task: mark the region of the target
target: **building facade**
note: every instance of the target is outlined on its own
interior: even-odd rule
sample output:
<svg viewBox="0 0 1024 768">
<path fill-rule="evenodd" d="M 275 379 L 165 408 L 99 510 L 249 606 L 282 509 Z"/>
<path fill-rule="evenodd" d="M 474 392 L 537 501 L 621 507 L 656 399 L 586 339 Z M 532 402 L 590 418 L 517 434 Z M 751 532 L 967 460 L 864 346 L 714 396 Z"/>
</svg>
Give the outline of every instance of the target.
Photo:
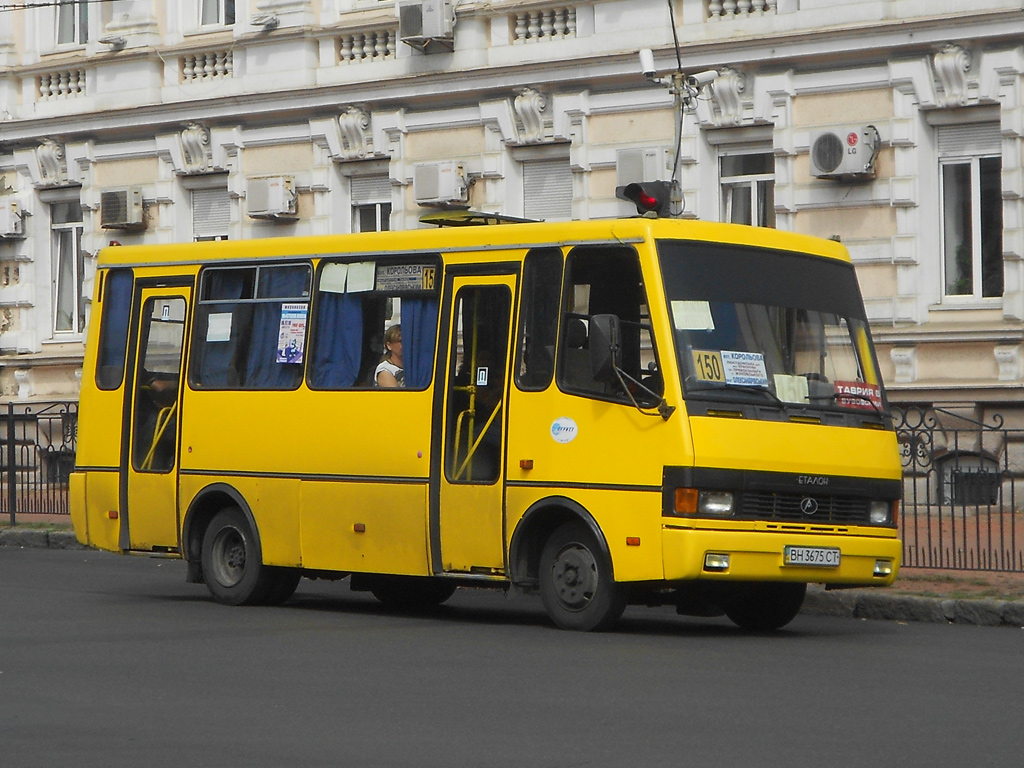
<svg viewBox="0 0 1024 768">
<path fill-rule="evenodd" d="M 508 215 L 553 220 L 632 215 L 632 207 L 615 198 L 615 185 L 642 179 L 680 178 L 682 216 L 741 222 L 842 239 L 855 261 L 891 399 L 896 403 L 944 404 L 981 418 L 994 409 L 1024 421 L 1022 346 L 1024 342 L 1024 16 L 1019 0 L 579 0 L 462 0 L 85 0 L 0 5 L 0 393 L 8 402 L 76 397 L 96 254 L 103 245 L 303 235 L 420 226 L 419 215 L 447 202 Z M 639 50 L 652 49 L 656 74 L 717 70 L 717 78 L 681 113 L 667 84 L 642 74 Z M 852 143 L 863 151 L 852 163 Z"/>
</svg>

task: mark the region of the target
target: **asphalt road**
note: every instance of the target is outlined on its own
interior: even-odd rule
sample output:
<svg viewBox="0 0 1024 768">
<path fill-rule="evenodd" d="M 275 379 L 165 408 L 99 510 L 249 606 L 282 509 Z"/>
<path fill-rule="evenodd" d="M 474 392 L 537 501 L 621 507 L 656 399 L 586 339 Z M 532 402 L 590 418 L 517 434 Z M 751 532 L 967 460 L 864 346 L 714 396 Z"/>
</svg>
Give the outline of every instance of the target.
<svg viewBox="0 0 1024 768">
<path fill-rule="evenodd" d="M 775 635 L 744 635 L 723 619 L 680 618 L 669 609 L 630 608 L 616 632 L 578 635 L 551 628 L 537 599 L 461 589 L 437 615 L 416 617 L 387 614 L 368 596 L 350 592 L 346 583 L 302 582 L 296 596 L 282 608 L 230 608 L 213 604 L 202 586 L 184 584 L 182 563 L 89 552 L 0 547 L 0 764 L 6 768 L 70 766 L 214 766 L 218 768 L 274 766 L 461 766 L 494 768 L 536 766 L 949 766 L 1020 765 L 1024 634 L 1020 629 L 923 624 L 802 616 Z"/>
</svg>

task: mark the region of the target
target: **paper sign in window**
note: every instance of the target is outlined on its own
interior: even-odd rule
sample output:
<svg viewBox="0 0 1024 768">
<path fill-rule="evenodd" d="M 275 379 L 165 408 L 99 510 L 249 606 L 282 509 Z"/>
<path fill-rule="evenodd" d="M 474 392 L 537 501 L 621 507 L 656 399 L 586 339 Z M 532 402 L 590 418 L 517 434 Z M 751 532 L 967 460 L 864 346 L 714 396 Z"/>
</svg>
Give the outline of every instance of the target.
<svg viewBox="0 0 1024 768">
<path fill-rule="evenodd" d="M 301 363 L 303 359 L 303 353 L 308 306 L 304 303 L 286 303 L 282 305 L 276 363 Z"/>
<path fill-rule="evenodd" d="M 355 293 L 366 292 L 374 290 L 375 276 L 375 262 L 360 262 L 348 264 L 348 271 L 346 289 L 348 293 Z"/>
<path fill-rule="evenodd" d="M 340 294 L 345 292 L 346 279 L 348 272 L 348 264 L 343 264 L 331 263 L 325 265 L 321 271 L 320 282 L 320 290 L 323 292 Z"/>
<path fill-rule="evenodd" d="M 223 342 L 230 341 L 231 337 L 232 323 L 232 313 L 218 313 L 209 315 L 206 342 Z"/>
<path fill-rule="evenodd" d="M 671 306 L 674 327 L 678 330 L 698 330 L 711 331 L 715 328 L 709 302 L 705 301 L 681 300 L 673 300 Z"/>
</svg>

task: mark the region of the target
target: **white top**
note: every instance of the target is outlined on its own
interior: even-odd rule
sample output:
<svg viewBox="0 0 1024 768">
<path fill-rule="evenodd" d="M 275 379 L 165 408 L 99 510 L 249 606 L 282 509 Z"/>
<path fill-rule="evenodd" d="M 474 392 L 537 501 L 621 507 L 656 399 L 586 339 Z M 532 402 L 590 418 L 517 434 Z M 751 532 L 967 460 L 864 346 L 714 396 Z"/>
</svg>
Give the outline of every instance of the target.
<svg viewBox="0 0 1024 768">
<path fill-rule="evenodd" d="M 376 386 L 380 386 L 378 379 L 379 374 L 383 371 L 387 371 L 394 376 L 398 383 L 399 387 L 405 387 L 405 378 L 404 369 L 395 365 L 388 360 L 383 360 L 377 366 L 374 373 L 374 382 Z"/>
</svg>

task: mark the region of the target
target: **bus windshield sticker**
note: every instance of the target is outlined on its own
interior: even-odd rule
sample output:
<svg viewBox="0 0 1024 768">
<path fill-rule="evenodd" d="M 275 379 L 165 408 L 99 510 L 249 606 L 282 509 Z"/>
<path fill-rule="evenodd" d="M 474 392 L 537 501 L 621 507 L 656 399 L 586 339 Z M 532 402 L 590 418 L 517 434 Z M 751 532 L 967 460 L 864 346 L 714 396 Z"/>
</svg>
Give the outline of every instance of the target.
<svg viewBox="0 0 1024 768">
<path fill-rule="evenodd" d="M 282 305 L 276 362 L 296 364 L 303 362 L 303 347 L 308 309 L 308 305 L 304 303 L 286 303 Z"/>
<path fill-rule="evenodd" d="M 842 407 L 881 411 L 882 407 L 881 389 L 879 385 L 861 382 L 841 381 L 834 382 L 837 404 Z"/>
<path fill-rule="evenodd" d="M 791 403 L 809 403 L 809 390 L 808 379 L 803 376 L 783 374 L 774 374 L 774 380 L 777 397 L 784 402 Z"/>
<path fill-rule="evenodd" d="M 375 262 L 363 262 L 353 263 L 348 266 L 347 284 L 346 288 L 348 293 L 355 293 L 368 292 L 374 289 Z"/>
<path fill-rule="evenodd" d="M 575 421 L 568 417 L 560 417 L 555 419 L 551 426 L 550 432 L 552 437 L 557 443 L 564 444 L 572 442 L 578 436 L 578 427 Z"/>
<path fill-rule="evenodd" d="M 763 355 L 760 353 L 722 350 L 721 354 L 726 385 L 768 387 L 768 378 Z"/>
<path fill-rule="evenodd" d="M 417 264 L 391 264 L 378 267 L 376 279 L 378 291 L 392 292 L 432 290 L 434 286 L 434 279 L 435 267 L 431 265 Z"/>
<path fill-rule="evenodd" d="M 320 278 L 320 288 L 321 292 L 341 294 L 345 292 L 345 286 L 348 269 L 348 265 L 343 263 L 329 263 L 324 265 Z"/>
<path fill-rule="evenodd" d="M 714 331 L 715 327 L 709 301 L 689 300 L 672 300 L 671 307 L 674 327 L 678 330 Z"/>
<path fill-rule="evenodd" d="M 230 341 L 231 337 L 232 321 L 232 313 L 229 312 L 225 313 L 217 313 L 209 315 L 206 339 L 207 342 L 225 342 Z"/>
<path fill-rule="evenodd" d="M 695 371 L 698 379 L 703 381 L 725 383 L 722 361 L 722 357 L 720 351 L 696 350 L 692 350 Z"/>
</svg>

